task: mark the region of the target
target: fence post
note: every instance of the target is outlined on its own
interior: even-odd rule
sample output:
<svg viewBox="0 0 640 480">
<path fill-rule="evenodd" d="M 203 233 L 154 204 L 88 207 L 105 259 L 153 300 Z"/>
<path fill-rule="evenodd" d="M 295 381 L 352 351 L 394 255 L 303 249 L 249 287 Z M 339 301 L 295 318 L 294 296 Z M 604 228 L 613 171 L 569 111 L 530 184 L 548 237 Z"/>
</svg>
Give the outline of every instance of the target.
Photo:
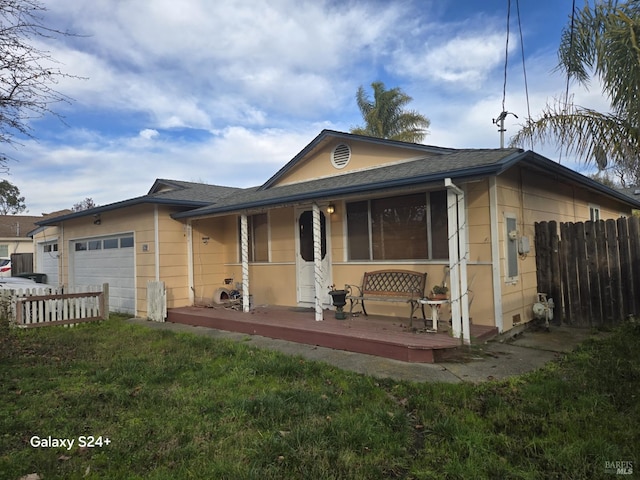
<svg viewBox="0 0 640 480">
<path fill-rule="evenodd" d="M 600 279 L 598 273 L 598 265 L 599 267 L 596 230 L 596 224 L 592 221 L 585 222 L 585 234 L 588 276 L 590 288 L 589 305 L 590 326 L 598 326 L 602 322 L 603 314 Z"/>
<path fill-rule="evenodd" d="M 626 217 L 621 217 L 617 220 L 618 234 L 618 243 L 620 262 L 620 269 L 622 281 L 621 284 L 621 290 L 623 318 L 635 312 L 634 284 L 633 273 L 631 269 L 631 255 L 628 223 Z"/>
<path fill-rule="evenodd" d="M 629 228 L 630 252 L 630 259 L 631 269 L 633 276 L 633 284 L 634 288 L 632 294 L 636 301 L 635 304 L 635 308 L 634 315 L 640 315 L 640 217 L 634 216 L 629 218 L 628 224 Z"/>
<path fill-rule="evenodd" d="M 102 293 L 103 291 L 102 299 L 102 303 L 101 307 L 102 309 L 102 318 L 106 321 L 109 317 L 109 283 L 104 283 L 102 286 Z"/>
<path fill-rule="evenodd" d="M 609 267 L 611 279 L 610 284 L 610 293 L 612 305 L 612 316 L 608 320 L 610 326 L 614 325 L 623 318 L 622 310 L 621 293 L 620 262 L 618 252 L 618 242 L 616 224 L 615 220 L 610 219 L 605 222 L 605 226 L 607 239 L 607 250 L 609 262 Z"/>
</svg>

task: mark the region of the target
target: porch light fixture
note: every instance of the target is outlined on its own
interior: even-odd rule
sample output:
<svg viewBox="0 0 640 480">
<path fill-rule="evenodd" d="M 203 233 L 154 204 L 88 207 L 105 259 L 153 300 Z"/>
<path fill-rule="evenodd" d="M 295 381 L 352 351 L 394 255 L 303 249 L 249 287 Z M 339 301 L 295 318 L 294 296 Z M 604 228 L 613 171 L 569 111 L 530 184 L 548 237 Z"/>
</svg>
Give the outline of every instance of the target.
<svg viewBox="0 0 640 480">
<path fill-rule="evenodd" d="M 204 236 L 202 237 L 202 241 L 206 246 L 209 243 L 210 237 L 206 236 Z"/>
<path fill-rule="evenodd" d="M 329 204 L 327 207 L 327 213 L 331 215 L 332 214 L 335 212 L 335 206 L 333 204 Z"/>
<path fill-rule="evenodd" d="M 100 214 L 96 214 L 92 217 L 94 218 L 93 223 L 95 225 L 100 225 L 101 223 L 101 216 Z"/>
</svg>

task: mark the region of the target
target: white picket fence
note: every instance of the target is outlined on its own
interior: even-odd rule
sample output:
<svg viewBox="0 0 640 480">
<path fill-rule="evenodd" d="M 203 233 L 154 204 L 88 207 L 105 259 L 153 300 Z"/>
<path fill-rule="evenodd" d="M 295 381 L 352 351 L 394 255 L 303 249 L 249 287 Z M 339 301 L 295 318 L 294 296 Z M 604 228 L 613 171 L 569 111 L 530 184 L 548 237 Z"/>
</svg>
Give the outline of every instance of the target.
<svg viewBox="0 0 640 480">
<path fill-rule="evenodd" d="M 1 300 L 10 322 L 20 327 L 35 327 L 53 325 L 65 325 L 107 319 L 109 314 L 108 299 L 109 285 L 105 283 L 101 286 L 54 287 L 40 287 L 21 289 L 3 289 L 0 293 Z"/>
</svg>

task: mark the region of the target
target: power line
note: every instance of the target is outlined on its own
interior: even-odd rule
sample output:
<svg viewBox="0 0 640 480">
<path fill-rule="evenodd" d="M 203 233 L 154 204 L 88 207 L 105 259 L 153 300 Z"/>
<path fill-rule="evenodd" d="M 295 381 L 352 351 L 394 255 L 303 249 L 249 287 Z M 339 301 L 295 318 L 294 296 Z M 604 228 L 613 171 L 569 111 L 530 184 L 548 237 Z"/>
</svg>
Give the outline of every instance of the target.
<svg viewBox="0 0 640 480">
<path fill-rule="evenodd" d="M 519 0 L 516 0 L 518 23 L 520 39 L 522 61 L 524 81 L 526 101 L 527 107 L 527 121 L 531 122 L 531 116 L 528 86 L 525 57 L 523 36 L 522 31 L 520 11 L 519 4 Z M 533 138 L 531 136 L 531 150 L 534 150 L 534 145 Z"/>
<path fill-rule="evenodd" d="M 507 0 L 507 14 L 506 37 L 505 53 L 504 74 L 503 88 L 502 107 L 502 112 L 505 112 L 506 86 L 507 84 L 508 57 L 509 44 L 510 28 L 510 22 L 511 4 L 510 0 Z"/>
</svg>

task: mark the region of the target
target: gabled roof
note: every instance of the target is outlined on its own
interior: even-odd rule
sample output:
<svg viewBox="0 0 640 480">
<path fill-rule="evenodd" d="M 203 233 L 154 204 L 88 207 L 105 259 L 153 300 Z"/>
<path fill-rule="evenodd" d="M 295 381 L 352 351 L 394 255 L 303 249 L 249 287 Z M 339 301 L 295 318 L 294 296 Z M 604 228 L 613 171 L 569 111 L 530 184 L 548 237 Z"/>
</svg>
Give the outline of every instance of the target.
<svg viewBox="0 0 640 480">
<path fill-rule="evenodd" d="M 398 146 L 405 150 L 414 150 L 419 153 L 452 153 L 455 149 L 424 145 L 397 141 L 347 133 L 325 129 L 317 136 L 310 143 L 260 187 L 257 189 L 262 190 L 270 188 L 281 178 L 299 163 L 316 151 L 322 148 L 328 143 L 336 140 L 349 141 L 357 140 L 364 141 L 370 144 L 390 146 Z"/>
<path fill-rule="evenodd" d="M 528 155 L 519 149 L 492 149 L 458 150 L 450 149 L 440 157 L 429 157 L 385 166 L 302 182 L 267 188 L 257 187 L 232 193 L 215 204 L 186 212 L 174 214 L 173 218 L 187 218 L 269 206 L 369 192 L 433 183 L 443 182 L 444 178 L 461 179 L 477 178 L 497 174 Z"/>
<path fill-rule="evenodd" d="M 126 207 L 142 204 L 157 204 L 188 208 L 192 209 L 213 204 L 225 196 L 240 189 L 234 187 L 230 187 L 163 179 L 157 179 L 147 195 L 142 196 L 89 209 L 65 214 L 49 218 L 36 222 L 37 225 L 44 226 L 56 225 L 67 220 L 94 215 Z"/>
<path fill-rule="evenodd" d="M 266 184 L 261 186 L 234 192 L 211 205 L 171 215 L 175 219 L 200 217 L 253 209 L 258 209 L 307 201 L 332 199 L 343 196 L 430 184 L 443 184 L 446 177 L 459 182 L 499 175 L 519 163 L 537 170 L 553 179 L 560 178 L 568 182 L 579 185 L 589 190 L 615 198 L 635 208 L 640 208 L 640 200 L 636 200 L 620 192 L 576 172 L 534 152 L 512 148 L 508 149 L 442 149 L 436 157 L 430 155 L 425 158 L 303 182 L 265 188 Z M 360 140 L 397 145 L 404 148 L 405 143 L 360 137 Z M 274 175 L 269 181 L 273 184 Z"/>
</svg>

